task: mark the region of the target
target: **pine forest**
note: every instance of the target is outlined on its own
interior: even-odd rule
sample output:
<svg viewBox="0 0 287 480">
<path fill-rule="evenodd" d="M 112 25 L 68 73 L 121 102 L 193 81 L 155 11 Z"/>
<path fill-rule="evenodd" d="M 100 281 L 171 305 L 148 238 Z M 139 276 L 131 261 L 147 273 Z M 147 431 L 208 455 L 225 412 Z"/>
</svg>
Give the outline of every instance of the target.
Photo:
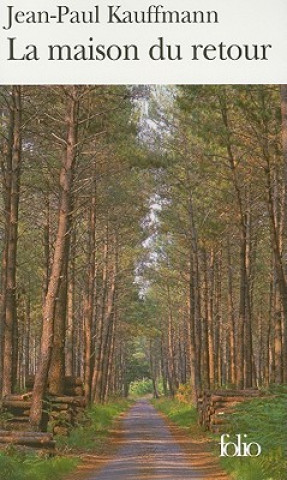
<svg viewBox="0 0 287 480">
<path fill-rule="evenodd" d="M 2 404 L 15 418 L 23 410 L 28 430 L 36 436 L 46 431 L 46 400 L 55 398 L 56 406 L 76 402 L 78 406 L 104 405 L 116 398 L 127 398 L 134 388 L 145 383 L 154 397 L 189 395 L 190 404 L 197 405 L 204 402 L 204 392 L 232 392 L 233 396 L 284 387 L 287 383 L 287 85 L 281 85 L 117 86 L 16 86 L 1 86 L 0 101 L 1 222 L 0 228 L 1 276 L 0 316 L 0 385 Z"/>
</svg>

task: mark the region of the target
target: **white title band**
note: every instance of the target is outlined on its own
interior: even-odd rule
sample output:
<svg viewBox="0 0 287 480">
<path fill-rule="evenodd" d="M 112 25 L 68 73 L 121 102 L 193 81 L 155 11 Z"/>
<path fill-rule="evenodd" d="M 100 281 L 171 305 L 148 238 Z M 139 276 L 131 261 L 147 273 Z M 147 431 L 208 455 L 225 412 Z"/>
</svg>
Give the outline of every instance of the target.
<svg viewBox="0 0 287 480">
<path fill-rule="evenodd" d="M 63 1 L 49 0 L 0 0 L 0 84 L 144 84 L 172 84 L 287 83 L 287 0 L 178 0 L 163 0 L 159 2 L 126 0 L 114 4 L 110 1 L 72 0 Z"/>
</svg>

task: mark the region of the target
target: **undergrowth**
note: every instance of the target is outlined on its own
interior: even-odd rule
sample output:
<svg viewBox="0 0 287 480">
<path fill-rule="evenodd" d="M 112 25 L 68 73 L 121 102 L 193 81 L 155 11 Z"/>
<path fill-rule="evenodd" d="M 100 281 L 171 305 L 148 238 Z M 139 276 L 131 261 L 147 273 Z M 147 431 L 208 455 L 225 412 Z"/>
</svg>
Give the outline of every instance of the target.
<svg viewBox="0 0 287 480">
<path fill-rule="evenodd" d="M 63 476 L 71 471 L 77 464 L 77 459 L 59 457 L 49 458 L 42 458 L 34 454 L 21 453 L 15 449 L 11 449 L 0 453 L 0 468 L 1 478 L 8 480 L 49 480 L 53 477 L 53 480 L 60 480 Z"/>
<path fill-rule="evenodd" d="M 281 386 L 269 391 L 270 397 L 256 398 L 249 402 L 245 402 L 237 406 L 234 414 L 230 415 L 230 425 L 224 433 L 230 434 L 228 441 L 236 441 L 236 434 L 247 434 L 247 443 L 253 442 L 260 443 L 262 450 L 261 456 L 255 457 L 220 457 L 222 466 L 230 475 L 233 480 L 287 480 L 287 386 Z M 172 399 L 162 398 L 152 402 L 156 408 L 165 414 L 171 421 L 187 430 L 194 437 L 209 436 L 213 444 L 216 444 L 215 453 L 218 458 L 220 454 L 219 448 L 220 435 L 210 435 L 202 430 L 197 424 L 197 412 L 190 402 L 182 401 L 178 398 Z"/>
<path fill-rule="evenodd" d="M 173 399 L 164 397 L 156 400 L 152 400 L 153 405 L 160 411 L 166 415 L 169 419 L 177 425 L 190 431 L 191 430 L 198 429 L 198 434 L 203 432 L 198 428 L 197 423 L 197 412 L 195 407 L 190 403 L 183 402 L 177 399 Z"/>
<path fill-rule="evenodd" d="M 222 465 L 232 476 L 235 480 L 286 480 L 287 475 L 287 388 L 283 386 L 275 388 L 271 393 L 270 398 L 257 398 L 249 402 L 246 402 L 238 406 L 234 414 L 230 416 L 231 429 L 230 427 L 227 432 L 231 435 L 242 434 L 247 434 L 247 443 L 252 442 L 256 442 L 260 444 L 262 449 L 261 455 L 257 457 L 226 457 L 222 458 Z"/>
<path fill-rule="evenodd" d="M 84 451 L 95 451 L 100 452 L 104 445 L 108 435 L 111 426 L 116 417 L 128 409 L 131 404 L 131 401 L 124 399 L 119 399 L 103 405 L 94 405 L 85 413 L 85 420 L 83 424 L 78 426 L 73 429 L 68 437 L 57 437 L 57 446 L 61 449 L 78 449 Z"/>
<path fill-rule="evenodd" d="M 62 451 L 62 455 L 51 458 L 41 457 L 35 454 L 28 454 L 20 451 L 15 447 L 7 449 L 0 453 L 0 480 L 51 480 L 60 480 L 77 466 L 78 460 L 74 457 L 64 457 L 68 450 L 71 450 L 73 456 L 73 450 L 90 451 L 100 451 L 104 444 L 108 434 L 109 429 L 117 416 L 128 408 L 131 402 L 124 400 L 118 400 L 104 405 L 96 405 L 86 412 L 84 424 L 73 429 L 69 437 L 56 437 L 58 452 Z"/>
<path fill-rule="evenodd" d="M 139 397 L 144 396 L 148 394 L 152 394 L 153 392 L 153 387 L 152 380 L 147 378 L 143 378 L 142 380 L 136 380 L 131 383 L 130 386 L 129 392 L 132 397 Z"/>
<path fill-rule="evenodd" d="M 148 378 L 145 378 L 131 382 L 129 390 L 129 394 L 130 398 L 134 398 L 135 399 L 141 397 L 143 397 L 149 395 L 154 394 L 154 388 L 152 380 Z M 160 395 L 164 394 L 163 393 L 163 384 L 161 380 L 159 380 L 156 385 L 157 393 Z"/>
</svg>

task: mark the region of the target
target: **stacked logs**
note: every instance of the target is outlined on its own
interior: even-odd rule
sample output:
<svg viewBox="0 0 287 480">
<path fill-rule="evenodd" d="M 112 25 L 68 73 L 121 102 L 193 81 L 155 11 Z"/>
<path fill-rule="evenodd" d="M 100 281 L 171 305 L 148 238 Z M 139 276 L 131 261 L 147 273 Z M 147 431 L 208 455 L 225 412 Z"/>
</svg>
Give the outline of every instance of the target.
<svg viewBox="0 0 287 480">
<path fill-rule="evenodd" d="M 42 432 L 34 432 L 30 431 L 29 417 L 30 413 L 32 392 L 21 395 L 8 395 L 3 399 L 1 404 L 2 422 L 1 426 L 5 428 L 5 430 L 0 430 L 0 449 L 2 445 L 14 445 L 23 446 L 26 448 L 32 448 L 51 453 L 55 449 L 55 444 L 52 433 Z"/>
<path fill-rule="evenodd" d="M 30 425 L 29 421 L 32 395 L 32 391 L 26 393 L 21 395 L 8 395 L 4 397 L 0 405 L 0 411 L 2 415 L 1 427 L 6 429 L 0 432 L 0 444 L 7 444 L 9 443 L 31 447 L 45 449 L 50 449 L 54 447 L 53 434 L 68 435 L 70 428 L 75 425 L 83 414 L 85 406 L 85 400 L 82 380 L 77 378 L 65 377 L 65 384 L 64 395 L 60 396 L 50 395 L 48 389 L 47 396 L 44 401 L 42 424 L 41 428 L 42 432 L 38 434 L 30 431 Z M 33 388 L 34 378 L 30 377 L 27 382 L 27 387 Z M 51 431 L 48 435 L 47 430 Z"/>
<path fill-rule="evenodd" d="M 62 396 L 54 396 L 49 390 L 49 382 L 47 386 L 47 396 L 45 400 L 45 409 L 48 413 L 47 423 L 46 427 L 55 434 L 64 435 L 68 435 L 70 428 L 76 424 L 83 414 L 85 406 L 85 401 L 83 384 L 83 380 L 79 377 L 66 376 L 64 380 L 64 390 Z M 29 376 L 26 381 L 26 388 L 33 388 L 34 384 L 34 376 Z"/>
<path fill-rule="evenodd" d="M 2 425 L 8 430 L 25 431 L 29 430 L 29 417 L 30 413 L 32 392 L 27 393 L 22 395 L 9 395 L 5 396 L 1 403 L 1 411 L 3 419 Z"/>
<path fill-rule="evenodd" d="M 85 406 L 85 396 L 70 396 L 64 395 L 62 396 L 51 396 L 47 397 L 47 407 L 49 419 L 48 422 L 48 429 L 52 431 L 55 434 L 68 436 L 70 428 L 76 424 L 80 419 L 83 414 Z"/>
<path fill-rule="evenodd" d="M 79 377 L 65 376 L 64 383 L 64 389 L 63 394 L 69 396 L 83 396 L 84 394 L 83 382 L 82 378 Z M 31 390 L 33 390 L 35 377 L 33 376 L 28 376 L 25 383 L 26 389 Z M 47 392 L 49 395 L 49 384 L 48 382 L 47 388 Z"/>
<path fill-rule="evenodd" d="M 229 422 L 229 416 L 235 412 L 235 406 L 243 402 L 262 395 L 262 393 L 256 389 L 248 389 L 244 390 L 230 390 L 204 391 L 202 396 L 198 397 L 198 403 L 199 423 L 207 430 L 209 430 L 214 433 L 218 433 L 225 432 Z"/>
<path fill-rule="evenodd" d="M 48 450 L 53 450 L 55 447 L 55 442 L 53 439 L 53 433 L 33 432 L 12 431 L 0 430 L 0 444 L 11 445 L 20 445 L 31 448 L 35 449 Z"/>
</svg>

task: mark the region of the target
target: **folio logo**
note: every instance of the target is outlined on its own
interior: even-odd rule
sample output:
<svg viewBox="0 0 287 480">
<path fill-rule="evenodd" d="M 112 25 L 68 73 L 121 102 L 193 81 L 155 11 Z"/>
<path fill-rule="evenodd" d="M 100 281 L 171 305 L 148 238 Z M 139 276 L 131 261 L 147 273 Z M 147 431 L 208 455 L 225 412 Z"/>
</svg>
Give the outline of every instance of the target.
<svg viewBox="0 0 287 480">
<path fill-rule="evenodd" d="M 237 443 L 224 440 L 230 438 L 230 434 L 221 434 L 220 449 L 220 456 L 225 457 L 256 457 L 260 455 L 262 450 L 260 444 L 253 442 L 247 443 L 242 440 L 242 435 L 240 434 L 235 435 L 236 439 L 237 439 Z M 247 435 L 243 433 L 243 438 L 246 439 Z"/>
</svg>

